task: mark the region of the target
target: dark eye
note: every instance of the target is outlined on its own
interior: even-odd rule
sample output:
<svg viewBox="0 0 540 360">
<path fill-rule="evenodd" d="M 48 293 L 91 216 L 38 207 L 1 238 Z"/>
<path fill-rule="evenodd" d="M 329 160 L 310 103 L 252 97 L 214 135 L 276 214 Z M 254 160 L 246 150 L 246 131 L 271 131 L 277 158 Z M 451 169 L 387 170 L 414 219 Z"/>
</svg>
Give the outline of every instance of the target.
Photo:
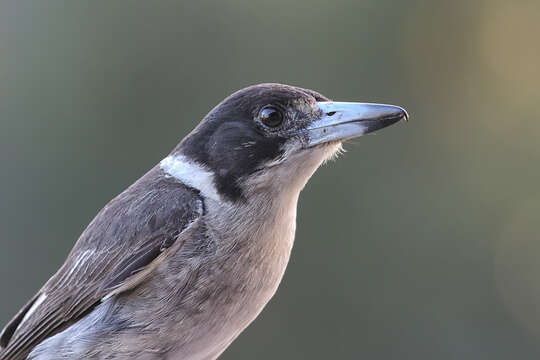
<svg viewBox="0 0 540 360">
<path fill-rule="evenodd" d="M 283 121 L 283 115 L 281 111 L 275 107 L 271 106 L 266 106 L 260 111 L 259 116 L 260 121 L 265 125 L 273 128 L 279 126 Z"/>
</svg>

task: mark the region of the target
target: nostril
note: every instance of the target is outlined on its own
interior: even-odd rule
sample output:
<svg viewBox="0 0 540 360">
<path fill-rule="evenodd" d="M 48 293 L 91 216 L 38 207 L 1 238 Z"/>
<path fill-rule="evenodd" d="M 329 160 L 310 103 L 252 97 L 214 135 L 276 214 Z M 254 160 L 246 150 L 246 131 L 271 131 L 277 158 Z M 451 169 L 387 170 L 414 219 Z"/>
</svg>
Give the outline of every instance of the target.
<svg viewBox="0 0 540 360">
<path fill-rule="evenodd" d="M 336 112 L 337 111 L 332 111 L 330 112 L 329 112 L 325 115 L 329 116 L 333 116 Z"/>
</svg>

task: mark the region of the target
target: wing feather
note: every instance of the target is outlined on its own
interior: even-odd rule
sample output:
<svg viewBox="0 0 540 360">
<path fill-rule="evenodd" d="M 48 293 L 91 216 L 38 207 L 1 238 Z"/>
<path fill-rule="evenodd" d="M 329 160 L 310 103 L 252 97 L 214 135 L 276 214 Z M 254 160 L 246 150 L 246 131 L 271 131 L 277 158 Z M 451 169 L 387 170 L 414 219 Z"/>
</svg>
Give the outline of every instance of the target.
<svg viewBox="0 0 540 360">
<path fill-rule="evenodd" d="M 184 240 L 178 240 L 185 229 L 203 213 L 203 203 L 197 192 L 192 189 L 161 176 L 156 176 L 154 169 L 107 205 L 96 217 L 81 236 L 62 267 L 7 325 L 0 337 L 0 344 L 5 348 L 0 351 L 0 360 L 23 360 L 37 344 L 68 327 L 90 311 L 104 299 L 135 287 L 172 251 L 180 251 Z M 45 299 L 30 315 L 28 312 L 40 294 L 47 294 Z"/>
</svg>

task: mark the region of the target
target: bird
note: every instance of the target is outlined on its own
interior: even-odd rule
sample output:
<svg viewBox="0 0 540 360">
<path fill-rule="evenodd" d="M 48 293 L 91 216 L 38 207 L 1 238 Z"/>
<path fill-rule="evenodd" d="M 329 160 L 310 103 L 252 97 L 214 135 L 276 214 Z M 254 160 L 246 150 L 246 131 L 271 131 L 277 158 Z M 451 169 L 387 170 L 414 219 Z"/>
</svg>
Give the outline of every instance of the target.
<svg viewBox="0 0 540 360">
<path fill-rule="evenodd" d="M 214 107 L 190 133 L 160 162 L 103 208 L 82 233 L 61 267 L 6 325 L 0 335 L 0 360 L 131 359 L 212 360 L 218 358 L 225 350 L 258 315 L 275 293 L 288 263 L 295 235 L 297 204 L 300 192 L 320 165 L 340 152 L 344 141 L 379 130 L 408 118 L 407 112 L 399 106 L 354 102 L 335 102 L 313 90 L 275 83 L 263 83 L 238 90 Z"/>
</svg>

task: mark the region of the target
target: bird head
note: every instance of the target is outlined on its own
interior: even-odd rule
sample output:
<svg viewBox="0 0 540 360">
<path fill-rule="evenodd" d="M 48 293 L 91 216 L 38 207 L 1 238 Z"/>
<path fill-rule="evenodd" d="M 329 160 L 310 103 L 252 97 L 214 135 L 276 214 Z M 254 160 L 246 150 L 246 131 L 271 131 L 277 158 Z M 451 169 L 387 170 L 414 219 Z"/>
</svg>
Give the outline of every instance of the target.
<svg viewBox="0 0 540 360">
<path fill-rule="evenodd" d="M 348 102 L 335 102 L 314 91 L 280 84 L 259 84 L 240 90 L 226 98 L 212 110 L 190 134 L 183 139 L 171 155 L 186 157 L 211 173 L 218 195 L 230 201 L 242 201 L 255 194 L 290 192 L 285 189 L 299 193 L 318 166 L 339 152 L 343 141 L 370 133 L 408 118 L 406 111 L 398 106 Z"/>
</svg>

